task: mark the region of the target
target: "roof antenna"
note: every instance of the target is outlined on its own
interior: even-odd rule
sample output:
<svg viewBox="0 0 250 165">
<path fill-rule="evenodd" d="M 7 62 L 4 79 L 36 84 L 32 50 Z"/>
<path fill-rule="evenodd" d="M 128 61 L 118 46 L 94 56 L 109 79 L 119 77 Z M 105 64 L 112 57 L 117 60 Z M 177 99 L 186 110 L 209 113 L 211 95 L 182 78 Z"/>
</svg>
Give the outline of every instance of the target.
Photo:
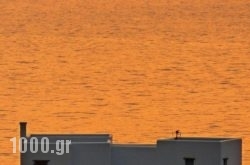
<svg viewBox="0 0 250 165">
<path fill-rule="evenodd" d="M 175 132 L 176 136 L 175 138 L 176 140 L 180 138 L 181 137 L 181 133 L 180 130 L 176 130 Z"/>
</svg>

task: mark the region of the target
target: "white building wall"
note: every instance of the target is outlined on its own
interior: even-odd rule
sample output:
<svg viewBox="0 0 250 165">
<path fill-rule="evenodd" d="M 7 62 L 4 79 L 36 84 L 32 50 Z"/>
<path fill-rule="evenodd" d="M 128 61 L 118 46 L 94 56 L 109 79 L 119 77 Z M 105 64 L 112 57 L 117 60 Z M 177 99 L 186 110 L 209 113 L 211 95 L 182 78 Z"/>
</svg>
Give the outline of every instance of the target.
<svg viewBox="0 0 250 165">
<path fill-rule="evenodd" d="M 47 153 L 42 153 L 40 148 L 40 144 L 39 143 L 39 148 L 37 153 L 31 153 L 29 147 L 30 149 L 30 144 L 27 145 L 28 149 L 27 151 L 24 155 L 24 165 L 32 165 L 35 163 L 32 161 L 37 160 L 49 160 L 49 161 L 48 165 L 70 165 L 70 160 L 71 160 L 70 156 L 71 155 L 66 153 L 62 155 L 57 155 L 56 152 L 52 153 L 51 154 L 51 149 L 52 150 L 56 151 L 57 149 L 55 144 L 51 144 L 49 145 L 49 149 L 50 151 Z"/>
<path fill-rule="evenodd" d="M 32 165 L 34 164 L 34 160 L 49 160 L 49 161 L 48 165 L 111 165 L 111 148 L 109 143 L 105 143 L 99 142 L 95 143 L 91 142 L 86 142 L 84 143 L 73 143 L 69 145 L 69 151 L 70 152 L 66 153 L 66 144 L 64 147 L 63 155 L 59 155 L 57 154 L 57 150 L 60 153 L 58 148 L 56 148 L 56 144 L 49 144 L 49 152 L 47 153 L 42 153 L 40 147 L 41 144 L 39 142 L 39 148 L 37 153 L 31 153 L 29 147 L 30 149 L 30 143 L 27 144 L 28 149 L 26 153 L 24 155 L 24 165 Z M 54 153 L 50 153 L 53 149 Z"/>
<path fill-rule="evenodd" d="M 222 140 L 211 139 L 193 138 L 196 140 L 184 139 L 179 139 L 175 140 L 171 139 L 161 140 L 157 141 L 157 145 L 136 145 L 138 144 L 124 145 L 114 144 L 107 142 L 92 142 L 92 139 L 87 142 L 72 142 L 69 146 L 69 153 L 65 153 L 62 155 L 57 154 L 58 149 L 55 143 L 49 145 L 50 153 L 41 153 L 40 144 L 39 145 L 39 149 L 37 153 L 30 153 L 30 145 L 29 143 L 27 153 L 24 154 L 24 165 L 33 165 L 33 160 L 49 160 L 49 165 L 185 165 L 185 161 L 184 158 L 195 158 L 195 165 L 223 165 L 223 158 L 228 158 L 228 165 L 241 165 L 241 155 L 242 143 L 241 139 L 228 139 Z M 66 150 L 66 146 L 64 146 L 64 153 Z M 56 152 L 51 153 L 51 149 Z"/>
<path fill-rule="evenodd" d="M 135 145 L 130 146 L 128 145 L 112 145 L 112 158 L 111 165 L 155 165 L 157 160 L 156 159 L 156 148 L 153 146 L 147 147 Z"/>
<path fill-rule="evenodd" d="M 70 165 L 111 165 L 111 148 L 109 143 L 72 143 L 74 144 L 70 145 L 70 152 L 71 158 Z"/>
<path fill-rule="evenodd" d="M 185 165 L 185 159 L 183 158 L 194 158 L 195 160 L 195 165 L 220 165 L 220 143 L 210 142 L 197 142 L 177 140 L 172 140 L 168 141 L 158 141 L 157 146 L 157 155 L 158 165 Z"/>
<path fill-rule="evenodd" d="M 242 140 L 240 139 L 235 139 L 233 140 L 223 141 L 221 144 L 221 165 L 223 165 L 223 158 L 228 158 L 228 165 L 241 165 L 242 163 L 242 159 L 241 161 L 242 155 Z"/>
</svg>

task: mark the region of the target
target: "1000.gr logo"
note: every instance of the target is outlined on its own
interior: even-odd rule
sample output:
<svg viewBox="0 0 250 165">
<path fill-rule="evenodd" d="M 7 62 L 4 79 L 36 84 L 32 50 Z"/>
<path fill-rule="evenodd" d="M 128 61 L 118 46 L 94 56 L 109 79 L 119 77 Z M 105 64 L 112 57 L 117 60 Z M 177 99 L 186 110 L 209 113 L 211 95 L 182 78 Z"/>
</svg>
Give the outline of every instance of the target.
<svg viewBox="0 0 250 165">
<path fill-rule="evenodd" d="M 56 140 L 56 142 L 55 143 L 51 143 L 49 142 L 49 138 L 45 137 L 42 137 L 40 141 L 39 140 L 37 137 L 32 137 L 27 139 L 26 137 L 21 137 L 18 142 L 19 142 L 19 146 L 18 148 L 21 154 L 22 153 L 26 153 L 28 150 L 32 153 L 36 153 L 41 151 L 43 153 L 55 153 L 58 155 L 62 155 L 65 153 L 69 153 L 69 145 L 71 144 L 71 140 Z M 12 142 L 13 149 L 13 153 L 16 153 L 17 151 L 17 139 L 18 138 L 14 137 L 9 140 Z M 50 150 L 50 145 L 55 145 L 55 150 L 53 149 Z M 29 149 L 28 147 L 29 145 Z M 40 151 L 39 149 L 40 147 Z"/>
</svg>

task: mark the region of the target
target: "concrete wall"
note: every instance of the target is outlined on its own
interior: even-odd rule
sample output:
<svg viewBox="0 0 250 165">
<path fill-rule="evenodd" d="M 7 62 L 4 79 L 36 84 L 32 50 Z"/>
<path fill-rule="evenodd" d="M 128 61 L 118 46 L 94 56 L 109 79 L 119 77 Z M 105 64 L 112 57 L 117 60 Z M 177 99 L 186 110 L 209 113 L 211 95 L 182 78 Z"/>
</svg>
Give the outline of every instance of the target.
<svg viewBox="0 0 250 165">
<path fill-rule="evenodd" d="M 78 143 L 74 143 L 73 141 L 73 143 L 69 145 L 69 153 L 66 153 L 66 150 L 64 150 L 64 154 L 63 155 L 59 155 L 58 156 L 57 151 L 60 153 L 58 148 L 56 148 L 56 144 L 49 144 L 49 152 L 47 153 L 42 153 L 40 147 L 41 144 L 39 144 L 39 148 L 37 153 L 31 153 L 29 147 L 30 149 L 30 143 L 27 144 L 28 149 L 26 153 L 24 155 L 24 165 L 33 165 L 33 161 L 36 160 L 49 160 L 49 164 L 47 165 L 111 165 L 111 148 L 109 143 Z M 50 153 L 53 149 L 54 153 Z M 63 148 L 66 149 L 66 146 Z"/>
<path fill-rule="evenodd" d="M 133 146 L 125 145 L 112 145 L 112 161 L 111 165 L 155 165 L 156 159 L 156 150 L 155 146 L 147 146 L 131 145 Z"/>
<path fill-rule="evenodd" d="M 111 165 L 111 148 L 109 143 L 74 143 L 70 146 L 71 164 L 69 165 Z"/>
<path fill-rule="evenodd" d="M 72 140 L 76 138 L 77 140 L 69 145 L 69 153 L 65 153 L 62 155 L 57 154 L 58 149 L 55 143 L 50 143 L 49 148 L 49 153 L 41 153 L 40 143 L 39 146 L 38 153 L 30 153 L 30 145 L 28 142 L 28 148 L 27 153 L 24 154 L 23 165 L 33 165 L 33 160 L 49 160 L 49 165 L 185 165 L 185 161 L 184 158 L 195 158 L 195 165 L 223 165 L 223 158 L 228 158 L 228 165 L 241 165 L 241 148 L 242 150 L 241 139 L 225 139 L 227 140 L 219 139 L 199 139 L 191 138 L 172 140 L 174 139 L 161 140 L 157 141 L 157 145 L 138 145 L 134 144 L 128 145 L 117 145 L 106 142 L 92 142 L 93 138 L 87 142 L 78 142 L 79 137 L 72 137 Z M 54 140 L 59 138 L 57 137 L 53 137 Z M 67 149 L 65 145 L 63 149 Z M 50 153 L 53 149 L 54 153 Z M 59 137 L 61 139 L 66 137 Z M 104 140 L 102 136 L 101 140 Z M 84 139 L 88 140 L 88 138 Z"/>
<path fill-rule="evenodd" d="M 242 140 L 240 139 L 235 139 L 237 140 L 233 140 L 223 141 L 223 143 L 221 143 L 221 165 L 223 165 L 223 158 L 228 158 L 228 165 L 241 165 L 242 163 L 242 159 L 241 161 L 242 155 Z"/>
<path fill-rule="evenodd" d="M 51 144 L 49 145 L 49 149 L 50 151 L 47 153 L 42 153 L 40 149 L 40 148 L 39 148 L 37 153 L 31 153 L 29 148 L 30 146 L 30 144 L 27 145 L 28 149 L 27 151 L 24 155 L 24 165 L 33 165 L 33 160 L 50 160 L 48 164 L 49 165 L 58 165 L 56 164 L 65 165 L 70 165 L 70 160 L 71 160 L 70 156 L 71 155 L 66 153 L 62 155 L 57 155 L 56 152 L 52 153 L 51 154 L 51 149 L 52 150 L 56 151 L 57 149 L 55 144 Z M 40 147 L 40 143 L 39 146 Z"/>
<path fill-rule="evenodd" d="M 185 161 L 184 158 L 194 158 L 195 160 L 195 165 L 220 165 L 220 143 L 216 142 L 211 142 L 187 141 L 172 140 L 168 141 L 158 141 L 157 146 L 157 155 L 158 165 L 185 165 Z"/>
</svg>

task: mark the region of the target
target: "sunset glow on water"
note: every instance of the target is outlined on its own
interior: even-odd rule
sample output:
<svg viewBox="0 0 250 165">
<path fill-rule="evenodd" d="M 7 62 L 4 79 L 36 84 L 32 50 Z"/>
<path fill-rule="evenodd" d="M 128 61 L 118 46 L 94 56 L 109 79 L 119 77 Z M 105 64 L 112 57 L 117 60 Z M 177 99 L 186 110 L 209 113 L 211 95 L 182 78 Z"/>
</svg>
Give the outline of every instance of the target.
<svg viewBox="0 0 250 165">
<path fill-rule="evenodd" d="M 19 164 L 19 154 L 12 154 L 12 145 L 9 139 L 19 135 L 19 121 L 28 121 L 28 133 L 111 133 L 115 143 L 155 143 L 156 139 L 164 137 L 172 137 L 175 130 L 180 129 L 183 136 L 234 137 L 239 137 L 243 139 L 243 165 L 250 165 L 250 45 L 250 0 L 195 0 L 191 1 L 183 0 L 172 1 L 168 0 L 126 0 L 69 0 L 65 1 L 49 0 L 9 0 L 0 2 L 0 137 L 0 165 Z"/>
</svg>

